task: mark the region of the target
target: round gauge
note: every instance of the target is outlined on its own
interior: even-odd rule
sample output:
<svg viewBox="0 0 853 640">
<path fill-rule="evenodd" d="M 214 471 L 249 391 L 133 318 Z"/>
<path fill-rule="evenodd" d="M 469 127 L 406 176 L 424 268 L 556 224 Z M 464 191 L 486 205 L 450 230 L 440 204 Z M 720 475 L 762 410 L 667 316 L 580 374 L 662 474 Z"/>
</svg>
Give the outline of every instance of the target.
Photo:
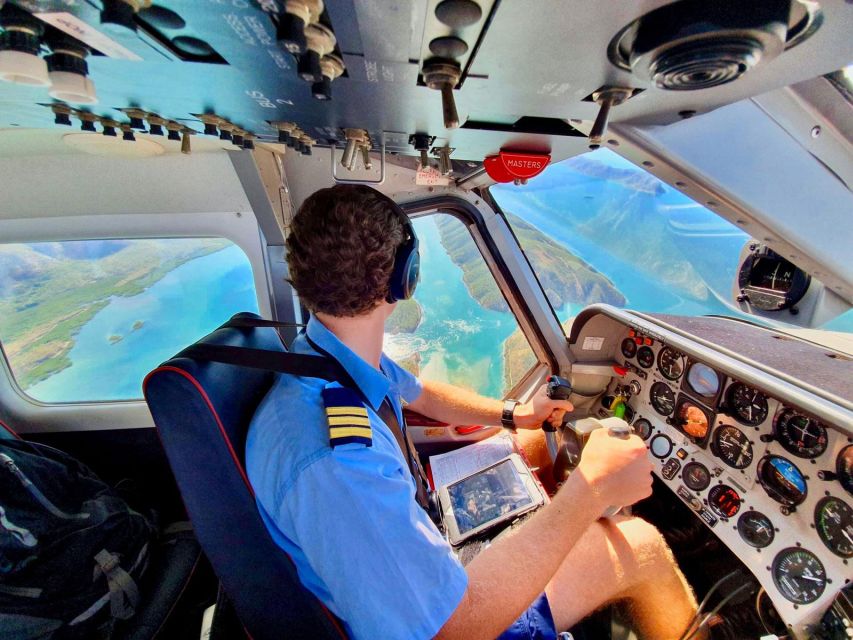
<svg viewBox="0 0 853 640">
<path fill-rule="evenodd" d="M 682 472 L 682 479 L 687 487 L 694 491 L 702 491 L 708 487 L 710 483 L 711 477 L 710 473 L 706 466 L 702 463 L 693 461 L 685 465 Z"/>
<path fill-rule="evenodd" d="M 711 445 L 711 449 L 713 453 L 724 461 L 727 465 L 737 469 L 743 469 L 749 466 L 753 459 L 753 452 L 752 445 L 745 434 L 739 428 L 729 425 L 723 425 L 716 429 Z"/>
<path fill-rule="evenodd" d="M 786 409 L 777 417 L 776 426 L 776 438 L 785 450 L 796 456 L 804 458 L 813 458 L 822 454 L 826 449 L 828 441 L 827 431 L 824 425 L 818 421 L 803 415 L 791 409 Z"/>
<path fill-rule="evenodd" d="M 803 270 L 766 247 L 762 247 L 749 254 L 741 265 L 738 276 L 738 287 L 748 296 L 751 307 L 768 312 L 776 312 L 790 308 L 798 303 L 808 291 L 811 277 Z"/>
<path fill-rule="evenodd" d="M 775 455 L 767 455 L 759 461 L 757 474 L 759 481 L 769 496 L 784 505 L 793 506 L 800 504 L 805 500 L 807 493 L 807 486 L 805 478 L 800 470 L 790 461 L 783 457 Z"/>
<path fill-rule="evenodd" d="M 775 537 L 775 531 L 772 522 L 767 516 L 760 512 L 753 510 L 748 510 L 739 517 L 737 524 L 737 529 L 742 539 L 751 546 L 757 548 L 764 548 L 770 545 L 773 541 Z"/>
<path fill-rule="evenodd" d="M 671 347 L 665 347 L 659 352 L 657 360 L 658 367 L 662 375 L 666 378 L 674 381 L 679 379 L 683 372 L 683 356 Z"/>
<path fill-rule="evenodd" d="M 711 368 L 701 363 L 693 363 L 689 369 L 687 379 L 688 385 L 692 391 L 706 398 L 715 398 L 720 388 L 721 381 L 719 375 Z"/>
<path fill-rule="evenodd" d="M 786 599 L 797 604 L 809 604 L 820 598 L 826 587 L 826 571 L 819 559 L 811 552 L 805 549 L 797 547 L 783 549 L 775 558 L 772 565 L 772 574 L 775 585 Z"/>
<path fill-rule="evenodd" d="M 660 414 L 666 416 L 672 414 L 675 406 L 675 395 L 668 385 L 662 382 L 655 382 L 650 389 L 650 401 L 654 409 Z"/>
<path fill-rule="evenodd" d="M 823 543 L 835 554 L 844 558 L 853 558 L 853 509 L 842 500 L 830 496 L 820 500 L 815 509 L 815 527 Z"/>
<path fill-rule="evenodd" d="M 730 386 L 727 393 L 729 409 L 732 415 L 741 423 L 750 426 L 760 425 L 766 418 L 768 413 L 768 404 L 767 397 L 762 393 L 738 381 Z"/>
<path fill-rule="evenodd" d="M 635 356 L 637 352 L 637 345 L 633 338 L 625 338 L 621 344 L 621 352 L 625 358 L 631 358 Z"/>
<path fill-rule="evenodd" d="M 629 386 L 630 391 L 632 395 L 639 395 L 642 390 L 642 386 L 638 380 L 632 380 Z"/>
<path fill-rule="evenodd" d="M 653 367 L 655 360 L 655 356 L 653 350 L 647 346 L 641 346 L 637 352 L 637 361 L 640 366 L 647 369 Z"/>
<path fill-rule="evenodd" d="M 634 433 L 639 436 L 643 441 L 648 440 L 652 432 L 652 426 L 648 419 L 640 418 L 635 421 L 632 426 Z"/>
<path fill-rule="evenodd" d="M 712 510 L 718 515 L 723 518 L 730 518 L 737 514 L 740 508 L 741 500 L 739 495 L 736 490 L 729 486 L 724 484 L 718 484 L 711 488 L 708 494 L 708 503 Z"/>
<path fill-rule="evenodd" d="M 704 411 L 699 407 L 688 401 L 682 401 L 678 410 L 678 426 L 688 436 L 696 440 L 704 440 L 708 434 L 709 426 L 708 418 Z"/>
<path fill-rule="evenodd" d="M 836 472 L 839 481 L 847 492 L 853 494 L 853 445 L 847 445 L 839 454 L 836 461 Z"/>
<path fill-rule="evenodd" d="M 665 459 L 671 454 L 673 447 L 672 442 L 668 436 L 659 433 L 652 438 L 650 444 L 650 450 L 654 456 L 660 459 Z"/>
</svg>

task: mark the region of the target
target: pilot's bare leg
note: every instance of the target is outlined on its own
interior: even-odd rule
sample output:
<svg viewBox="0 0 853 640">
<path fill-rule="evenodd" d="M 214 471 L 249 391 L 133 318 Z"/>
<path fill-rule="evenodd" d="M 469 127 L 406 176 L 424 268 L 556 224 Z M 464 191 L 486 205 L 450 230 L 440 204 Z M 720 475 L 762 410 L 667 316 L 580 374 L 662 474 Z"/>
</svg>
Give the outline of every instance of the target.
<svg viewBox="0 0 853 640">
<path fill-rule="evenodd" d="M 625 518 L 617 520 L 602 520 L 591 526 L 567 556 L 546 589 L 548 598 L 557 628 L 564 631 L 606 604 L 621 600 L 626 602 L 632 621 L 641 637 L 658 640 L 679 639 L 696 612 L 697 605 L 693 594 L 660 533 L 652 525 L 638 518 Z"/>
</svg>

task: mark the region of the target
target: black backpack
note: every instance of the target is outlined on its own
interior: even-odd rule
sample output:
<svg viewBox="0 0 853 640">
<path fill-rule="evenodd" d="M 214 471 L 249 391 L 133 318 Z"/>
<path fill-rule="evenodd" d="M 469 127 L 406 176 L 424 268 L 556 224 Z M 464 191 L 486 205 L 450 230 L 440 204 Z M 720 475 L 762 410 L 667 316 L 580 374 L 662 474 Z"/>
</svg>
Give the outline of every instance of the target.
<svg viewBox="0 0 853 640">
<path fill-rule="evenodd" d="M 139 602 L 138 582 L 147 567 L 149 548 L 156 530 L 147 518 L 131 509 L 120 496 L 84 465 L 68 455 L 47 446 L 16 440 L 0 440 L 0 635 L 5 640 L 56 640 L 109 637 L 114 623 L 132 617 Z"/>
</svg>

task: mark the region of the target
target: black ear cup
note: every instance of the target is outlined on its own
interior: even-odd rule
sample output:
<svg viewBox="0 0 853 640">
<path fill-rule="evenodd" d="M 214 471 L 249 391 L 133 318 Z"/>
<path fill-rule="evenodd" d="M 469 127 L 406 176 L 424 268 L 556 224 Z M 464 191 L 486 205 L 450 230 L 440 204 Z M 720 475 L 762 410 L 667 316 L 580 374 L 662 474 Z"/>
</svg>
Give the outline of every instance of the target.
<svg viewBox="0 0 853 640">
<path fill-rule="evenodd" d="M 406 242 L 398 248 L 395 258 L 395 262 L 389 285 L 389 294 L 387 299 L 390 303 L 411 298 L 419 281 L 419 272 L 420 264 L 418 242 L 410 223 L 406 217 L 406 233 L 410 234 Z"/>
</svg>

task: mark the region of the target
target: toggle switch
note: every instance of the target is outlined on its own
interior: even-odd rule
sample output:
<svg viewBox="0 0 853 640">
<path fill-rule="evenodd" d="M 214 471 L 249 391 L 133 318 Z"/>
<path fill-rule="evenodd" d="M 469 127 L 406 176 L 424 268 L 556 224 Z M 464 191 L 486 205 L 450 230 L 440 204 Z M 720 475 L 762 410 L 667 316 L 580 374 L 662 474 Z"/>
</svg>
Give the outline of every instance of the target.
<svg viewBox="0 0 853 640">
<path fill-rule="evenodd" d="M 232 143 L 236 146 L 242 148 L 244 143 L 245 131 L 239 128 L 235 128 L 233 132 L 232 139 Z"/>
<path fill-rule="evenodd" d="M 372 170 L 372 161 L 370 155 L 370 146 L 369 142 L 364 142 L 360 145 L 360 149 L 362 156 L 362 161 L 363 165 L 366 170 Z"/>
<path fill-rule="evenodd" d="M 433 140 L 434 139 L 427 134 L 423 133 L 416 133 L 411 136 L 409 141 L 420 155 L 420 168 L 425 169 L 429 167 L 429 161 L 428 154 L 429 148 Z"/>
<path fill-rule="evenodd" d="M 589 135 L 589 148 L 592 150 L 598 149 L 606 132 L 611 107 L 620 105 L 633 95 L 633 89 L 621 87 L 606 87 L 597 91 L 592 94 L 593 100 L 601 106 Z"/>
<path fill-rule="evenodd" d="M 134 142 L 136 141 L 135 137 L 134 132 L 130 125 L 126 123 L 122 123 L 120 127 L 123 133 L 122 138 L 125 141 Z"/>
<path fill-rule="evenodd" d="M 459 119 L 453 94 L 453 89 L 458 83 L 461 77 L 461 69 L 458 63 L 450 59 L 435 58 L 425 62 L 422 71 L 423 80 L 428 88 L 441 91 L 444 126 L 448 129 L 453 129 L 459 127 Z"/>
<path fill-rule="evenodd" d="M 442 176 L 449 176 L 452 172 L 452 165 L 450 157 L 452 150 L 447 144 L 445 146 L 437 149 L 437 153 L 439 161 L 439 171 Z M 433 152 L 436 152 L 435 148 Z"/>
<path fill-rule="evenodd" d="M 357 155 L 362 144 L 368 140 L 367 132 L 362 129 L 355 129 L 345 128 L 344 133 L 347 142 L 341 160 L 341 165 L 349 171 L 353 171 L 355 167 Z"/>
<path fill-rule="evenodd" d="M 291 139 L 291 133 L 296 126 L 294 123 L 282 121 L 273 121 L 269 124 L 276 129 L 278 133 L 278 142 L 284 144 L 289 144 Z"/>
<path fill-rule="evenodd" d="M 141 131 L 145 131 L 146 129 L 144 121 L 148 114 L 144 111 L 138 108 L 133 107 L 129 108 L 119 109 L 129 117 L 130 121 L 129 126 L 133 129 Z"/>
<path fill-rule="evenodd" d="M 302 135 L 300 140 L 302 147 L 300 151 L 302 155 L 308 156 L 312 156 L 312 149 L 315 142 L 311 137 L 307 135 Z"/>
<path fill-rule="evenodd" d="M 200 120 L 204 125 L 204 135 L 211 136 L 219 136 L 218 126 L 221 120 L 216 114 L 192 114 Z"/>
<path fill-rule="evenodd" d="M 301 150 L 300 144 L 301 144 L 300 140 L 304 132 L 298 127 L 294 126 L 293 130 L 291 131 L 289 143 L 288 141 L 287 146 L 291 148 L 297 151 Z"/>
<path fill-rule="evenodd" d="M 182 136 L 181 139 L 181 153 L 187 155 L 191 154 L 191 136 L 196 134 L 196 131 L 188 127 L 184 127 L 181 131 Z"/>
<path fill-rule="evenodd" d="M 304 29 L 307 43 L 305 52 L 299 56 L 297 67 L 298 74 L 305 82 L 320 83 L 323 79 L 321 59 L 328 54 L 332 53 L 336 44 L 336 39 L 332 31 L 324 25 L 319 23 L 309 25 Z"/>
<path fill-rule="evenodd" d="M 58 125 L 71 126 L 72 122 L 70 118 L 72 111 L 66 104 L 52 104 L 50 107 L 54 114 L 54 123 Z"/>
<path fill-rule="evenodd" d="M 323 0 L 285 0 L 285 13 L 280 14 L 276 38 L 288 52 L 294 55 L 301 55 L 306 51 L 307 43 L 305 31 L 307 26 L 318 20 L 324 9 Z"/>
<path fill-rule="evenodd" d="M 184 127 L 179 123 L 171 120 L 166 123 L 166 128 L 168 133 L 167 139 L 171 141 L 181 141 L 181 133 Z"/>
<path fill-rule="evenodd" d="M 338 57 L 332 54 L 326 54 L 320 61 L 320 66 L 322 75 L 322 79 L 312 85 L 312 94 L 315 99 L 322 100 L 331 100 L 331 83 L 343 74 L 345 68 L 342 60 Z"/>
<path fill-rule="evenodd" d="M 119 123 L 111 119 L 107 118 L 101 118 L 100 122 L 102 126 L 102 135 L 109 137 L 117 137 L 117 133 L 116 129 L 119 127 Z"/>
<path fill-rule="evenodd" d="M 151 136 L 163 136 L 165 132 L 163 128 L 167 121 L 156 114 L 149 113 L 146 118 L 149 125 L 148 132 Z"/>
<path fill-rule="evenodd" d="M 81 130 L 83 131 L 95 133 L 96 129 L 95 122 L 98 122 L 98 117 L 89 112 L 77 111 L 76 114 L 81 122 Z"/>
<path fill-rule="evenodd" d="M 4 30 L 0 34 L 0 80 L 20 84 L 34 86 L 46 86 L 50 85 L 47 63 L 39 55 L 44 28 L 42 23 L 28 13 L 10 4 L 0 10 L 0 26 Z"/>
<path fill-rule="evenodd" d="M 219 139 L 223 141 L 232 141 L 232 133 L 235 126 L 224 120 L 220 120 L 219 125 Z"/>
<path fill-rule="evenodd" d="M 243 148 L 246 150 L 254 150 L 255 148 L 254 140 L 257 139 L 255 135 L 249 132 L 246 132 L 243 143 Z"/>
</svg>

